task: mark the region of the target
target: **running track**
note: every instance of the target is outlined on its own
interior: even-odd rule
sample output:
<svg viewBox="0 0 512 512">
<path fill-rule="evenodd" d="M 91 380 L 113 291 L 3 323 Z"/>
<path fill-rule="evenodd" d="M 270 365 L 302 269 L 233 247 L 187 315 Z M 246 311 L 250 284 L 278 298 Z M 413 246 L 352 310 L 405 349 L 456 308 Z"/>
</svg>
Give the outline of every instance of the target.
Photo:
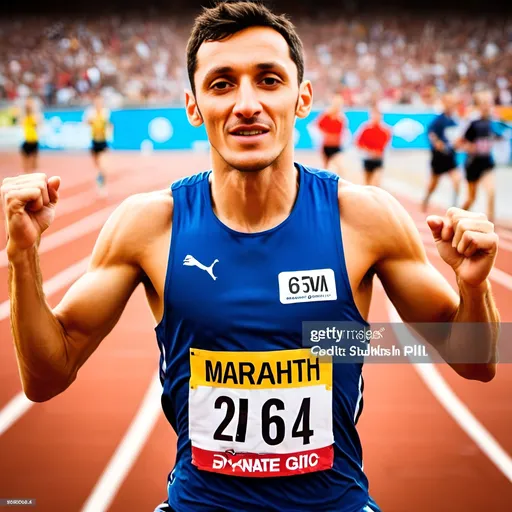
<svg viewBox="0 0 512 512">
<path fill-rule="evenodd" d="M 19 395 L 21 390 L 8 321 L 6 253 L 0 250 L 0 498 L 36 498 L 37 510 L 57 512 L 150 511 L 165 498 L 166 477 L 173 465 L 175 437 L 159 408 L 159 385 L 154 380 L 158 363 L 158 352 L 150 313 L 141 288 L 136 291 L 120 322 L 79 373 L 79 378 L 66 392 L 47 403 L 33 405 Z M 508 393 L 512 386 L 512 367 L 502 364 L 495 380 L 488 384 L 465 381 L 455 375 L 447 366 L 377 365 L 365 366 L 365 409 L 358 425 L 364 448 L 364 462 L 372 494 L 385 512 L 509 511 L 512 500 L 512 402 Z M 71 282 L 82 272 L 101 226 L 114 207 L 129 194 L 165 187 L 176 178 L 208 168 L 206 154 L 173 153 L 144 156 L 136 153 L 110 155 L 110 195 L 106 200 L 96 198 L 89 158 L 80 154 L 42 154 L 40 171 L 61 176 L 63 180 L 56 220 L 41 242 L 41 262 L 49 303 L 56 305 Z M 501 234 L 506 248 L 500 249 L 492 286 L 504 322 L 512 320 L 512 235 L 504 230 Z M 433 251 L 429 231 L 416 204 L 404 197 L 399 197 L 417 223 L 432 261 L 454 285 L 453 277 Z M 376 285 L 369 321 L 387 322 L 395 318 L 381 287 Z M 20 169 L 17 155 L 1 154 L 0 177 L 5 177 Z M 304 163 L 319 164 L 314 155 L 298 155 Z M 0 248 L 6 245 L 2 230 Z"/>
</svg>

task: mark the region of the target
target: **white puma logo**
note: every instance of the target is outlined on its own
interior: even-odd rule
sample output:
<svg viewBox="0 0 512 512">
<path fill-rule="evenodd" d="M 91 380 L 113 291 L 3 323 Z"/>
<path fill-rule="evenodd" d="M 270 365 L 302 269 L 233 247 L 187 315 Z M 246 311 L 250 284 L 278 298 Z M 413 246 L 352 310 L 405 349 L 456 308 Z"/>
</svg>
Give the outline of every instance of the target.
<svg viewBox="0 0 512 512">
<path fill-rule="evenodd" d="M 208 267 L 205 266 L 192 256 L 191 255 L 187 255 L 182 263 L 186 266 L 195 266 L 205 271 L 211 276 L 214 281 L 218 278 L 213 274 L 213 266 L 220 261 L 216 258 L 213 263 Z"/>
</svg>

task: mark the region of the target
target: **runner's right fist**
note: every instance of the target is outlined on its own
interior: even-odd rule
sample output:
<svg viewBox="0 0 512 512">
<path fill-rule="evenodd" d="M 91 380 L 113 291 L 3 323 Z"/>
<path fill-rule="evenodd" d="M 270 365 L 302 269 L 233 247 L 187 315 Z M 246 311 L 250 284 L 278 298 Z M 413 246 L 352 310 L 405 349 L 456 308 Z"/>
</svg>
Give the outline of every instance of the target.
<svg viewBox="0 0 512 512">
<path fill-rule="evenodd" d="M 7 247 L 8 255 L 31 248 L 37 244 L 40 236 L 53 222 L 60 183 L 60 177 L 52 177 L 48 179 L 44 173 L 34 173 L 4 179 L 0 191 L 2 205 L 5 215 L 8 240 Z"/>
</svg>

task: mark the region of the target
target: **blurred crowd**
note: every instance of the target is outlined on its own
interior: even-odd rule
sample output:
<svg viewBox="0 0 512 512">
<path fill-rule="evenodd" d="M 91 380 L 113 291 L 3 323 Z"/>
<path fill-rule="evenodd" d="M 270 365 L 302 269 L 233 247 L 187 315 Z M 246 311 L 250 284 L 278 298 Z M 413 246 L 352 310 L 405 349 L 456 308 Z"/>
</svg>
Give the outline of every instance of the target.
<svg viewBox="0 0 512 512">
<path fill-rule="evenodd" d="M 316 104 L 327 104 L 333 91 L 339 91 L 343 94 L 346 106 L 363 106 L 377 97 L 384 103 L 428 107 L 445 91 L 454 91 L 470 100 L 471 94 L 481 89 L 492 89 L 497 105 L 512 105 L 512 20 L 456 17 L 382 16 L 367 16 L 349 17 L 324 11 L 313 17 L 292 17 L 306 48 L 306 77 L 313 82 Z M 97 18 L 76 17 L 72 19 L 40 17 L 0 21 L 0 100 L 15 100 L 31 94 L 38 95 L 47 106 L 78 105 L 89 103 L 96 92 L 101 91 L 111 106 L 134 103 L 183 104 L 183 88 L 188 88 L 185 53 L 192 22 L 192 16 L 162 16 L 129 17 L 120 15 Z"/>
</svg>

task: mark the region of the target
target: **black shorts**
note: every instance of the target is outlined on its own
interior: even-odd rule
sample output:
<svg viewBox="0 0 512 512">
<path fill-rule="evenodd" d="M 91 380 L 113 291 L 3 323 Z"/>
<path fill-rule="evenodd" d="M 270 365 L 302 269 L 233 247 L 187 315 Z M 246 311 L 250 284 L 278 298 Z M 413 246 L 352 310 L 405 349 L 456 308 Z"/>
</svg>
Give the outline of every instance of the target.
<svg viewBox="0 0 512 512">
<path fill-rule="evenodd" d="M 327 159 L 331 158 L 338 153 L 342 152 L 342 148 L 339 146 L 323 146 L 323 152 Z"/>
<path fill-rule="evenodd" d="M 28 156 L 33 155 L 37 155 L 39 149 L 38 142 L 24 142 L 21 147 L 21 151 L 24 155 Z"/>
<path fill-rule="evenodd" d="M 95 154 L 101 153 L 101 152 L 105 151 L 108 147 L 107 143 L 105 141 L 101 142 L 93 141 L 92 143 L 91 152 Z"/>
<path fill-rule="evenodd" d="M 364 161 L 363 159 L 364 168 L 366 172 L 371 173 L 377 169 L 382 167 L 383 165 L 383 160 L 381 159 L 365 159 Z"/>
<path fill-rule="evenodd" d="M 473 157 L 469 156 L 466 162 L 466 180 L 469 182 L 477 182 L 486 172 L 491 171 L 494 167 L 494 162 L 491 156 L 477 156 Z"/>
<path fill-rule="evenodd" d="M 440 175 L 450 171 L 457 167 L 456 157 L 453 151 L 447 153 L 434 150 L 432 152 L 431 168 L 434 175 Z"/>
</svg>

